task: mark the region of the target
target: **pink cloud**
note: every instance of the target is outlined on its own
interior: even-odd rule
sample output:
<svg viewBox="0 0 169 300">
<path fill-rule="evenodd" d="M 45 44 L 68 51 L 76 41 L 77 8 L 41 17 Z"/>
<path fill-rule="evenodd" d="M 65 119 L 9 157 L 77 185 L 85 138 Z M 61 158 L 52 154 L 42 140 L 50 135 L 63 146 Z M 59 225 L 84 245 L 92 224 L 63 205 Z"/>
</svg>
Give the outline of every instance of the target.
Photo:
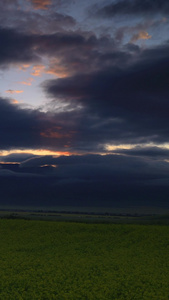
<svg viewBox="0 0 169 300">
<path fill-rule="evenodd" d="M 16 94 L 23 93 L 23 90 L 14 90 L 8 89 L 10 90 L 6 90 L 6 94 L 7 93 L 11 94 L 18 93 Z"/>
<path fill-rule="evenodd" d="M 32 85 L 32 81 L 35 79 L 32 78 L 28 78 L 27 80 L 19 82 L 21 84 L 28 85 L 26 86 L 31 86 Z"/>
<path fill-rule="evenodd" d="M 31 0 L 32 4 L 34 7 L 34 9 L 48 9 L 48 6 L 52 4 L 51 1 L 52 0 Z"/>
</svg>

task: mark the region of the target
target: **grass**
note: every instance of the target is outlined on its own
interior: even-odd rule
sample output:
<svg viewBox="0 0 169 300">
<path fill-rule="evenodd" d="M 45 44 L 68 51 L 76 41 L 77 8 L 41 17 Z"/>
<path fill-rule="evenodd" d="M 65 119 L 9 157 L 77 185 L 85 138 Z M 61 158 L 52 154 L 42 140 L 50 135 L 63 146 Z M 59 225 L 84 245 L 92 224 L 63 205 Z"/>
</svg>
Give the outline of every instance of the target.
<svg viewBox="0 0 169 300">
<path fill-rule="evenodd" d="M 130 213 L 126 214 L 126 213 L 117 213 L 108 214 L 104 213 L 100 214 L 95 213 L 65 212 L 58 212 L 52 211 L 54 212 L 42 211 L 16 211 L 0 210 L 0 219 L 15 219 L 36 220 L 53 221 L 66 222 L 70 222 L 95 223 L 93 224 L 100 223 L 125 224 L 140 224 L 169 225 L 169 214 L 148 214 L 146 213 L 142 214 Z"/>
<path fill-rule="evenodd" d="M 13 219 L 15 220 L 1 219 L 0 224 L 0 299 L 10 300 L 21 299 L 27 300 L 30 299 L 38 300 L 42 299 L 75 300 L 107 300 L 112 299 L 165 300 L 169 299 L 169 226 L 126 224 L 88 224 L 80 223 L 40 221 Z"/>
</svg>

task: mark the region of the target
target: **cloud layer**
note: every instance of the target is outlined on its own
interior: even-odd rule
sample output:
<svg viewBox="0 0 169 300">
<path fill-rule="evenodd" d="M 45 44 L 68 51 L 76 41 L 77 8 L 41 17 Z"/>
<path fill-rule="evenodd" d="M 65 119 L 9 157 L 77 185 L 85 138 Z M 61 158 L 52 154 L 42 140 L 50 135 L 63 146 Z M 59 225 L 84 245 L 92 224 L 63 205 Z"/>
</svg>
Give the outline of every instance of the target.
<svg viewBox="0 0 169 300">
<path fill-rule="evenodd" d="M 169 13 L 169 4 L 167 0 L 131 0 L 122 0 L 120 1 L 116 1 L 112 3 L 112 1 L 105 6 L 104 6 L 99 10 L 99 14 L 104 16 L 107 17 L 119 15 L 125 14 L 134 15 L 140 15 L 144 14 L 148 15 L 159 14 L 163 14 L 165 15 Z"/>
<path fill-rule="evenodd" d="M 161 161 L 155 161 L 152 159 L 146 159 L 138 157 L 131 157 L 115 155 L 99 156 L 101 155 L 86 155 L 82 156 L 73 156 L 67 157 L 63 156 L 57 157 L 47 156 L 36 158 L 31 158 L 21 162 L 20 166 L 7 164 L 5 169 L 0 169 L 0 177 L 3 184 L 1 190 L 2 199 L 1 202 L 4 205 L 14 205 L 38 207 L 42 206 L 49 207 L 65 206 L 74 207 L 103 207 L 121 207 L 119 208 L 131 207 L 150 206 L 148 207 L 161 206 L 168 208 L 168 178 L 169 166 Z M 7 189 L 7 184 L 10 184 L 10 189 Z"/>
<path fill-rule="evenodd" d="M 65 205 L 94 206 L 161 205 L 168 206 L 168 176 L 169 96 L 168 82 L 169 74 L 169 58 L 168 21 L 169 5 L 167 1 L 136 0 L 98 1 L 68 1 L 32 0 L 28 1 L 2 0 L 0 4 L 0 69 L 1 73 L 0 116 L 0 152 L 1 161 L 0 168 L 2 203 L 6 201 L 11 205 Z M 55 151 L 61 157 L 34 155 L 33 150 Z M 26 94 L 31 102 L 25 104 L 24 99 Z M 28 104 L 41 103 L 32 109 Z M 6 98 L 6 93 L 12 97 L 14 93 L 16 99 Z M 18 94 L 23 98 L 23 103 L 17 100 Z M 21 79 L 16 79 L 20 71 L 23 75 Z M 63 153 L 71 155 L 65 157 Z M 39 89 L 38 95 L 34 92 Z"/>
</svg>

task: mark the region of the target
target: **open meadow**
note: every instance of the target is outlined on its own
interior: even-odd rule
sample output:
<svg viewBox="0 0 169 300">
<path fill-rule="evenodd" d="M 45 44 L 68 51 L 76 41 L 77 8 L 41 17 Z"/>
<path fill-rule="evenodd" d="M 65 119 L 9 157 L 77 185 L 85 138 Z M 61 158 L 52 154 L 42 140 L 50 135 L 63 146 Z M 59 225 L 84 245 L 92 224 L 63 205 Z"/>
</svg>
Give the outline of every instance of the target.
<svg viewBox="0 0 169 300">
<path fill-rule="evenodd" d="M 60 222 L 14 219 L 0 219 L 0 299 L 11 300 L 27 300 L 31 299 L 38 300 L 44 299 L 73 300 L 104 300 L 115 299 L 120 300 L 127 299 L 148 300 L 152 299 L 161 300 L 165 300 L 169 299 L 169 227 L 165 225 L 114 224 L 104 224 Z"/>
</svg>

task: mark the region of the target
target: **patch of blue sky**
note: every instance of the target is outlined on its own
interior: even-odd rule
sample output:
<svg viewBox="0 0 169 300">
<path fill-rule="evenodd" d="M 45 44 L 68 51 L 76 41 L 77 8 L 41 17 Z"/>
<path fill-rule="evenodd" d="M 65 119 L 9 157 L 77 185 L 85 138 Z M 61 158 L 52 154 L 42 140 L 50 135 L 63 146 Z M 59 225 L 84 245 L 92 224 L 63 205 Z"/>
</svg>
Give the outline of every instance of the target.
<svg viewBox="0 0 169 300">
<path fill-rule="evenodd" d="M 19 67 L 14 67 L 7 70 L 5 70 L 0 74 L 1 80 L 1 92 L 0 96 L 4 98 L 9 98 L 17 100 L 19 104 L 29 106 L 33 108 L 36 108 L 43 105 L 47 100 L 45 95 L 43 92 L 41 85 L 43 81 L 50 79 L 54 77 L 52 74 L 48 74 L 44 73 L 42 75 L 36 76 L 30 75 L 33 71 L 33 66 L 31 66 L 24 69 L 20 69 Z"/>
</svg>

